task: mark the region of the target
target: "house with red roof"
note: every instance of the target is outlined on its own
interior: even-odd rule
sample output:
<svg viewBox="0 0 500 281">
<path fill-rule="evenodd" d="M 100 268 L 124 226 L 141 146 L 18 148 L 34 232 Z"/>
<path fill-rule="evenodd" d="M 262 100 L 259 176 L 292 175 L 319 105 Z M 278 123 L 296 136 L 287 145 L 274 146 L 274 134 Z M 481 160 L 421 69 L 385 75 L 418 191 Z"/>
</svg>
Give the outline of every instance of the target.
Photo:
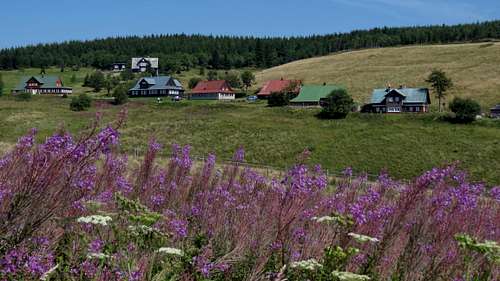
<svg viewBox="0 0 500 281">
<path fill-rule="evenodd" d="M 235 100 L 235 93 L 229 84 L 226 80 L 214 80 L 212 81 L 200 81 L 192 90 L 190 95 L 191 99 L 204 100 Z"/>
<path fill-rule="evenodd" d="M 300 80 L 289 80 L 281 79 L 279 80 L 271 80 L 266 82 L 261 89 L 257 95 L 259 98 L 264 99 L 269 97 L 272 93 L 289 91 L 289 93 L 299 94 L 300 90 L 301 82 Z"/>
</svg>

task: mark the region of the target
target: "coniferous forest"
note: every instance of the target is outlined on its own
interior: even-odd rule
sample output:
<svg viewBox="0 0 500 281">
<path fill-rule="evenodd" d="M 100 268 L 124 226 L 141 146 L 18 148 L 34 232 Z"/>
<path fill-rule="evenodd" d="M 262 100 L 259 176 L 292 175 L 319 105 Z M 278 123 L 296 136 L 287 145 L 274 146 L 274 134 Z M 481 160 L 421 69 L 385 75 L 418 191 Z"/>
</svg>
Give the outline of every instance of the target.
<svg viewBox="0 0 500 281">
<path fill-rule="evenodd" d="M 89 66 L 106 70 L 113 62 L 129 62 L 131 57 L 142 56 L 160 57 L 160 67 L 162 72 L 175 72 L 197 67 L 224 69 L 247 67 L 267 68 L 300 59 L 324 55 L 338 51 L 419 44 L 432 44 L 480 41 L 490 39 L 500 39 L 500 20 L 479 23 L 454 25 L 391 28 L 387 27 L 368 30 L 358 30 L 347 33 L 298 37 L 268 37 L 264 38 L 252 37 L 189 35 L 184 34 L 119 37 L 86 41 L 73 41 L 12 48 L 0 50 L 0 69 L 6 70 L 31 67 L 68 66 Z"/>
</svg>

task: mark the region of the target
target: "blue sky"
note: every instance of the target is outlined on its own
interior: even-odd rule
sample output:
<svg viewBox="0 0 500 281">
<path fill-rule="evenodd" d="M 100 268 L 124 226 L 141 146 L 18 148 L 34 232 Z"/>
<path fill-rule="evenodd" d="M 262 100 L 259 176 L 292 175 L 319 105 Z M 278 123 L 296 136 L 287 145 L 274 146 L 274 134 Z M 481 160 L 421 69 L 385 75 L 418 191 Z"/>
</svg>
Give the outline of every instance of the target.
<svg viewBox="0 0 500 281">
<path fill-rule="evenodd" d="M 500 0 L 494 0 L 300 0 L 255 0 L 249 1 L 225 0 L 23 0 L 6 0 L 2 5 L 0 32 L 0 48 L 44 42 L 51 42 L 75 39 L 89 39 L 123 35 L 137 35 L 167 33 L 188 33 L 269 36 L 280 36 L 322 34 L 385 26 L 398 26 L 440 24 L 450 24 L 500 19 Z"/>
</svg>

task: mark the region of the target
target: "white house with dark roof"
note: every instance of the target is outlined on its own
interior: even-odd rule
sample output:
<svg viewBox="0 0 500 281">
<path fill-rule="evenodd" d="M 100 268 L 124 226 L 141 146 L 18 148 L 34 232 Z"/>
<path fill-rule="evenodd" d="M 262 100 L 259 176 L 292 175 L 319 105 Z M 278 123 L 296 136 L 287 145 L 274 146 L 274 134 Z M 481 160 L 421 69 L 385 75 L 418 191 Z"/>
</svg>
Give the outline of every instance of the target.
<svg viewBox="0 0 500 281">
<path fill-rule="evenodd" d="M 133 97 L 146 96 L 183 96 L 185 90 L 182 85 L 178 80 L 173 78 L 169 76 L 158 76 L 154 77 L 146 77 L 139 79 L 135 86 L 129 90 L 129 96 Z"/>
<path fill-rule="evenodd" d="M 425 88 L 409 88 L 401 87 L 397 88 L 375 89 L 372 94 L 370 103 L 365 105 L 362 110 L 363 112 L 384 113 L 394 113 L 411 112 L 422 113 L 429 112 L 429 107 L 431 103 L 429 89 Z"/>
<path fill-rule="evenodd" d="M 135 72 L 145 72 L 149 70 L 158 70 L 159 66 L 159 58 L 140 57 L 138 58 L 132 58 L 131 67 L 132 71 Z"/>
</svg>

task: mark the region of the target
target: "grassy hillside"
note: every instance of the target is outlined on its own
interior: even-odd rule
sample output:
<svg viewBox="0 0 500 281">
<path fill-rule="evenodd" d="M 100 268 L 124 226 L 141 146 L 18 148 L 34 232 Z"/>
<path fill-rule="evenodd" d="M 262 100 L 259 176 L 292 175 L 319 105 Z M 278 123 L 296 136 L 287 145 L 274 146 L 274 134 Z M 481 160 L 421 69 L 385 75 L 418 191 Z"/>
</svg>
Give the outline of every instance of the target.
<svg viewBox="0 0 500 281">
<path fill-rule="evenodd" d="M 169 102 L 159 105 L 152 99 L 134 99 L 128 104 L 129 118 L 126 127 L 122 130 L 124 151 L 134 154 L 136 148 L 144 149 L 150 136 L 154 135 L 163 143 L 191 144 L 195 155 L 203 156 L 214 151 L 219 158 L 230 159 L 234 151 L 241 145 L 245 146 L 248 161 L 277 167 L 286 168 L 295 163 L 296 155 L 306 148 L 312 150 L 312 162 L 321 164 L 331 171 L 338 171 L 350 165 L 355 171 L 375 174 L 384 168 L 398 178 L 411 178 L 432 167 L 460 159 L 462 167 L 468 170 L 476 180 L 485 180 L 491 183 L 500 184 L 499 170 L 500 166 L 500 123 L 488 119 L 471 125 L 455 125 L 435 120 L 433 115 L 353 115 L 345 120 L 335 121 L 319 120 L 314 116 L 317 111 L 286 108 L 267 108 L 264 103 L 248 104 L 244 102 L 219 102 L 185 101 L 175 104 Z M 104 112 L 106 120 L 111 120 L 121 108 L 102 101 L 95 101 L 92 109 L 88 112 L 73 112 L 69 110 L 69 99 L 36 96 L 32 101 L 24 102 L 6 97 L 0 98 L 0 150 L 9 147 L 30 128 L 37 127 L 40 131 L 40 140 L 49 135 L 62 123 L 73 133 L 86 126 L 96 111 Z"/>
<path fill-rule="evenodd" d="M 425 79 L 433 68 L 440 68 L 446 71 L 455 83 L 455 87 L 450 91 L 450 100 L 453 95 L 476 98 L 484 108 L 488 108 L 495 104 L 500 102 L 500 43 L 482 43 L 480 44 L 470 44 L 419 46 L 373 49 L 343 53 L 298 61 L 262 71 L 256 75 L 259 84 L 270 79 L 288 78 L 301 79 L 306 83 L 319 84 L 324 82 L 337 84 L 345 86 L 357 101 L 364 103 L 368 101 L 373 88 L 379 88 L 384 87 L 388 81 L 395 87 L 404 84 L 408 86 L 427 86 Z"/>
<path fill-rule="evenodd" d="M 93 72 L 94 70 L 90 68 L 82 68 L 77 71 L 72 71 L 69 67 L 63 72 L 60 71 L 60 68 L 47 68 L 46 71 L 46 75 L 55 75 L 61 77 L 65 86 L 73 87 L 75 93 L 78 93 L 90 90 L 91 89 L 82 87 L 83 80 L 86 75 Z M 26 69 L 9 71 L 1 71 L 4 83 L 5 83 L 5 89 L 6 93 L 10 93 L 11 90 L 17 86 L 20 81 L 21 77 L 26 76 L 40 75 L 40 69 L 30 68 Z M 74 74 L 76 77 L 76 82 L 71 84 L 71 78 Z"/>
</svg>

